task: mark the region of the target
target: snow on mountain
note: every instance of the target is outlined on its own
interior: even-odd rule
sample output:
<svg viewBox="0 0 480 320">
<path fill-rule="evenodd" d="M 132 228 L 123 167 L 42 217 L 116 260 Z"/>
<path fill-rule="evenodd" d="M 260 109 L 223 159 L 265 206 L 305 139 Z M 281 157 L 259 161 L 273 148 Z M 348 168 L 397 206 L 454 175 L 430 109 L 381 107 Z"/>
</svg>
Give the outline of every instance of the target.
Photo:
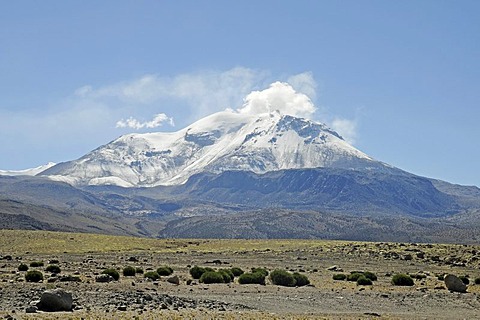
<svg viewBox="0 0 480 320">
<path fill-rule="evenodd" d="M 287 84 L 275 83 L 263 91 L 254 92 L 247 96 L 243 108 L 236 110 L 227 110 L 210 115 L 177 132 L 165 133 L 161 132 L 125 135 L 91 152 L 77 160 L 59 164 L 43 172 L 42 175 L 49 175 L 52 179 L 80 185 L 117 185 L 127 187 L 183 184 L 192 175 L 203 172 L 219 173 L 228 170 L 240 170 L 261 173 L 284 169 L 314 168 L 321 167 L 358 168 L 381 168 L 385 166 L 376 161 L 347 143 L 340 135 L 323 124 L 295 116 L 296 114 L 307 115 L 315 110 L 310 100 L 304 95 L 297 93 Z"/>
<path fill-rule="evenodd" d="M 23 175 L 30 176 L 34 176 L 56 165 L 56 163 L 50 162 L 49 163 L 33 168 L 21 170 L 0 170 L 0 175 L 13 176 L 18 176 Z"/>
</svg>

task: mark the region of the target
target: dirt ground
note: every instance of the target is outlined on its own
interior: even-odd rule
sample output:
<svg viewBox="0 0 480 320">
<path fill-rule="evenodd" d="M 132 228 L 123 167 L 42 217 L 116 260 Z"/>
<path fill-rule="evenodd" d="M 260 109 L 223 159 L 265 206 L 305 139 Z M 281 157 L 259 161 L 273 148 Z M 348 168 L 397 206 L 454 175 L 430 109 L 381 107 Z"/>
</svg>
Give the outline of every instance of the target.
<svg viewBox="0 0 480 320">
<path fill-rule="evenodd" d="M 178 247 L 168 252 L 152 252 L 141 250 L 94 253 L 50 253 L 12 252 L 0 251 L 0 317 L 7 319 L 252 319 L 480 319 L 480 285 L 474 285 L 474 279 L 480 276 L 477 255 L 479 248 L 472 246 L 340 242 L 325 242 L 325 244 L 305 245 L 306 242 L 290 242 L 286 245 L 269 242 L 248 245 L 244 250 L 234 250 L 240 242 L 217 243 L 202 240 L 188 242 L 177 240 Z M 221 268 L 239 267 L 246 271 L 253 267 L 263 267 L 270 271 L 281 269 L 299 272 L 308 276 L 312 285 L 303 287 L 283 287 L 274 285 L 269 281 L 264 285 L 242 285 L 237 282 L 226 284 L 202 284 L 195 280 L 189 284 L 189 268 L 194 265 Z M 134 277 L 120 277 L 119 281 L 104 283 L 95 282 L 95 277 L 108 267 L 117 268 L 120 272 L 126 266 L 142 267 L 145 271 L 153 270 L 163 265 L 169 265 L 180 279 L 180 285 L 169 283 L 164 276 L 158 281 L 151 281 L 138 274 Z M 75 307 L 73 312 L 28 314 L 24 311 L 33 301 L 38 300 L 45 289 L 63 288 L 73 294 Z M 332 280 L 333 274 L 342 272 L 326 270 L 335 265 L 346 274 L 356 270 L 375 272 L 379 279 L 370 286 L 360 286 L 353 282 Z M 450 273 L 457 275 L 469 275 L 470 283 L 466 294 L 446 291 L 445 283 L 436 276 Z M 28 265 L 33 261 L 44 261 L 44 267 L 29 267 L 44 272 L 45 280 L 40 283 L 28 283 L 24 281 L 25 273 L 17 270 L 19 264 L 24 263 Z M 57 260 L 63 275 L 72 275 L 80 278 L 81 282 L 48 282 L 49 273 L 44 270 L 50 260 Z M 396 273 L 422 274 L 427 277 L 415 281 L 415 285 L 410 287 L 400 287 L 392 285 L 391 276 Z"/>
</svg>

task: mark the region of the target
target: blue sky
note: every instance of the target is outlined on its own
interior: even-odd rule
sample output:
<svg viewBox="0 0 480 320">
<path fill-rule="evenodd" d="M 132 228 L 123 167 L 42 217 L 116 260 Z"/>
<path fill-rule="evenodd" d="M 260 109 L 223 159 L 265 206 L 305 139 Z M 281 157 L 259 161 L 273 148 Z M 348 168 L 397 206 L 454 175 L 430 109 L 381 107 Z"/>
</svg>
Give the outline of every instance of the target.
<svg viewBox="0 0 480 320">
<path fill-rule="evenodd" d="M 253 90 L 262 90 L 276 80 L 292 82 L 296 89 L 309 95 L 317 108 L 314 119 L 336 127 L 361 150 L 377 159 L 414 173 L 456 183 L 480 186 L 480 145 L 478 141 L 480 134 L 480 1 L 358 1 L 19 1 L 2 1 L 0 8 L 0 169 L 19 169 L 75 159 L 125 133 L 158 130 L 177 130 L 210 113 L 242 105 L 244 96 Z M 117 125 L 131 118 L 136 120 L 136 128 Z"/>
</svg>

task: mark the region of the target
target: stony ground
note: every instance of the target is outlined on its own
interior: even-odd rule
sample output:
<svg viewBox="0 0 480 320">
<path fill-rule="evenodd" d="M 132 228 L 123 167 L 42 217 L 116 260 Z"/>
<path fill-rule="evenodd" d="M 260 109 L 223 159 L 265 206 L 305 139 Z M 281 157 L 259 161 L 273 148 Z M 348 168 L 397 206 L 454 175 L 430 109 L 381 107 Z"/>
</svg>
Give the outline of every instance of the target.
<svg viewBox="0 0 480 320">
<path fill-rule="evenodd" d="M 352 319 L 480 319 L 480 286 L 472 283 L 479 276 L 480 248 L 474 246 L 446 245 L 304 241 L 269 241 L 159 240 L 164 244 L 153 251 L 151 242 L 146 249 L 137 244 L 137 248 L 112 252 L 83 252 L 57 247 L 34 253 L 21 246 L 9 248 L 0 244 L 0 316 L 6 319 L 156 319 L 313 319 L 317 318 Z M 248 270 L 252 267 L 263 267 L 271 271 L 278 268 L 303 273 L 309 277 L 312 286 L 293 288 L 276 286 L 267 281 L 267 285 L 214 284 L 186 283 L 192 279 L 187 270 L 194 265 L 216 268 L 237 267 Z M 145 272 L 163 265 L 171 266 L 180 280 L 180 285 L 169 283 L 164 276 L 158 281 L 151 281 L 138 274 L 134 277 L 121 277 L 119 281 L 104 283 L 95 282 L 95 277 L 108 267 L 116 268 L 120 271 L 126 266 L 142 267 Z M 26 314 L 24 310 L 34 301 L 39 299 L 42 291 L 53 288 L 63 288 L 74 295 L 74 312 Z M 359 286 L 352 282 L 332 280 L 332 274 L 340 272 L 326 270 L 335 265 L 345 273 L 358 270 L 375 272 L 379 279 L 371 286 Z M 449 292 L 437 274 L 469 275 L 471 283 L 466 294 Z M 28 283 L 24 281 L 25 273 L 17 270 L 19 264 L 24 263 L 28 265 L 34 261 L 44 261 L 44 267 L 29 267 L 43 272 L 46 277 L 42 283 Z M 391 276 L 395 273 L 423 274 L 427 277 L 417 281 L 413 287 L 396 287 L 391 284 Z M 50 260 L 57 260 L 62 271 L 56 282 L 49 280 L 49 273 L 44 270 Z M 60 281 L 62 275 L 80 277 L 80 282 Z"/>
</svg>

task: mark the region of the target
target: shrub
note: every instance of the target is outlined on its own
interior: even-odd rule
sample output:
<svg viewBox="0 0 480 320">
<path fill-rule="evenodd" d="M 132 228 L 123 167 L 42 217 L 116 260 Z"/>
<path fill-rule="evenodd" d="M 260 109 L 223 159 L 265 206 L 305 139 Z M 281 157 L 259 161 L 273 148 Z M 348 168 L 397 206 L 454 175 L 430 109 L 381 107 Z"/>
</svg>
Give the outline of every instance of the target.
<svg viewBox="0 0 480 320">
<path fill-rule="evenodd" d="M 144 270 L 142 268 L 138 267 L 136 268 L 135 269 L 135 273 L 139 274 L 143 274 L 144 272 Z"/>
<path fill-rule="evenodd" d="M 344 274 L 334 274 L 333 276 L 333 280 L 338 280 L 342 281 L 346 279 L 348 277 Z"/>
<path fill-rule="evenodd" d="M 226 283 L 229 283 L 233 281 L 235 277 L 231 270 L 229 269 L 221 269 L 217 272 L 219 272 L 223 275 L 225 284 Z"/>
<path fill-rule="evenodd" d="M 235 276 L 233 277 L 238 277 L 242 275 L 244 272 L 241 268 L 235 267 L 234 267 L 230 269 L 232 273 Z"/>
<path fill-rule="evenodd" d="M 357 285 L 372 285 L 372 281 L 371 279 L 366 277 L 365 275 L 361 275 L 357 280 Z"/>
<path fill-rule="evenodd" d="M 26 271 L 30 268 L 25 264 L 21 264 L 18 266 L 18 270 L 21 271 Z"/>
<path fill-rule="evenodd" d="M 43 281 L 43 275 L 40 271 L 34 270 L 30 271 L 28 271 L 25 276 L 25 278 L 27 282 L 36 282 Z"/>
<path fill-rule="evenodd" d="M 60 261 L 56 259 L 52 259 L 51 261 L 50 259 L 48 263 L 51 264 L 58 264 L 59 262 Z"/>
<path fill-rule="evenodd" d="M 424 274 L 416 273 L 418 274 L 410 275 L 413 279 L 421 280 L 426 278 L 428 277 Z"/>
<path fill-rule="evenodd" d="M 475 279 L 474 282 L 476 285 L 480 285 L 480 277 L 479 277 Z"/>
<path fill-rule="evenodd" d="M 144 272 L 144 277 L 155 281 L 156 279 L 157 281 L 160 277 L 160 275 L 155 271 L 149 271 L 145 273 Z"/>
<path fill-rule="evenodd" d="M 40 261 L 35 261 L 30 263 L 30 267 L 42 267 L 44 266 L 44 262 Z"/>
<path fill-rule="evenodd" d="M 45 271 L 53 273 L 58 274 L 62 271 L 61 270 L 59 266 L 55 265 L 51 264 L 53 265 L 48 265 L 45 270 Z"/>
<path fill-rule="evenodd" d="M 123 276 L 135 276 L 136 274 L 136 270 L 135 268 L 131 266 L 128 266 L 124 268 L 122 274 L 123 272 Z"/>
<path fill-rule="evenodd" d="M 116 270 L 112 268 L 109 268 L 102 271 L 102 274 L 106 274 L 111 276 L 114 280 L 118 281 L 120 277 L 120 275 L 117 270 Z"/>
<path fill-rule="evenodd" d="M 372 280 L 370 281 L 377 281 L 378 278 L 375 273 L 367 271 L 362 274 L 366 277 L 365 278 Z"/>
<path fill-rule="evenodd" d="M 296 284 L 295 285 L 300 287 L 301 286 L 305 286 L 310 284 L 310 282 L 307 276 L 303 275 L 299 273 L 295 272 L 294 274 L 293 272 L 293 276 L 296 282 Z"/>
<path fill-rule="evenodd" d="M 256 273 L 258 272 L 264 275 L 264 277 L 266 277 L 270 274 L 269 273 L 266 269 L 262 268 L 252 268 L 251 271 L 252 273 Z"/>
<path fill-rule="evenodd" d="M 283 286 L 292 287 L 296 285 L 296 282 L 294 276 L 290 273 L 284 270 L 276 269 L 270 274 L 270 278 L 273 284 Z"/>
<path fill-rule="evenodd" d="M 238 277 L 238 282 L 241 284 L 258 284 L 265 285 L 265 280 L 266 276 L 261 272 L 255 272 L 251 273 L 244 273 Z"/>
<path fill-rule="evenodd" d="M 353 282 L 357 281 L 360 276 L 363 276 L 363 273 L 357 272 L 353 272 L 347 276 L 346 279 L 348 281 L 355 281 Z"/>
<path fill-rule="evenodd" d="M 156 270 L 159 275 L 162 276 L 168 276 L 172 274 L 174 272 L 172 268 L 167 266 L 164 266 L 160 267 Z"/>
<path fill-rule="evenodd" d="M 224 283 L 224 277 L 222 273 L 221 272 L 209 271 L 205 271 L 201 276 L 199 280 L 200 283 L 210 284 L 213 283 Z"/>
<path fill-rule="evenodd" d="M 392 278 L 392 284 L 398 286 L 412 286 L 414 285 L 414 281 L 409 275 L 403 274 L 395 274 Z"/>
<path fill-rule="evenodd" d="M 193 267 L 189 270 L 191 276 L 195 279 L 200 279 L 201 276 L 206 272 L 205 268 L 200 267 L 196 266 Z"/>
<path fill-rule="evenodd" d="M 463 283 L 467 285 L 470 283 L 469 278 L 466 276 L 459 276 L 459 279 L 462 280 Z"/>
</svg>

